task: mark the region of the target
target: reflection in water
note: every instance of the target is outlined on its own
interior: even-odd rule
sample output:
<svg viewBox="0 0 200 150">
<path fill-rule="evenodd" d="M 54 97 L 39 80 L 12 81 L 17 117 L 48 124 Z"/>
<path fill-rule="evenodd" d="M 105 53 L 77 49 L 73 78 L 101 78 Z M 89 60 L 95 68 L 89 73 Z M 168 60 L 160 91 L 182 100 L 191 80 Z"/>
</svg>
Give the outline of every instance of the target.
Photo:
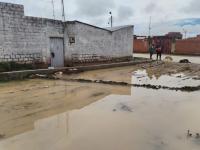
<svg viewBox="0 0 200 150">
<path fill-rule="evenodd" d="M 114 86 L 110 85 L 105 86 L 101 84 L 95 84 L 72 82 L 67 82 L 60 80 L 29 80 L 27 81 L 6 83 L 2 86 L 1 84 L 0 93 L 0 140 L 20 134 L 33 129 L 33 123 L 38 120 L 74 109 L 79 109 L 107 96 L 111 94 L 115 94 L 130 95 L 131 91 L 129 87 L 118 86 Z"/>
<path fill-rule="evenodd" d="M 196 139 L 195 137 L 187 137 L 187 130 L 189 129 L 193 135 L 200 132 L 200 120 L 199 115 L 200 111 L 199 107 L 200 103 L 199 99 L 200 93 L 196 92 L 188 93 L 163 90 L 155 90 L 139 88 L 132 88 L 132 95 L 111 95 L 82 109 L 64 113 L 46 119 L 40 120 L 35 123 L 35 129 L 32 131 L 4 140 L 0 142 L 0 149 L 5 150 L 85 150 L 120 150 L 124 149 L 129 150 L 163 150 L 176 149 L 186 150 L 191 149 L 196 150 L 200 150 L 200 139 Z"/>
<path fill-rule="evenodd" d="M 164 75 L 159 76 L 159 77 L 154 75 L 150 77 L 146 71 L 147 70 L 138 70 L 133 73 L 132 82 L 133 84 L 137 84 L 141 85 L 145 84 L 146 86 L 147 84 L 154 85 L 158 85 L 170 87 L 174 87 L 179 88 L 187 86 L 192 86 L 190 87 L 199 86 L 200 84 L 200 80 L 195 80 L 191 77 L 189 77 L 181 73 L 180 74 Z"/>
</svg>

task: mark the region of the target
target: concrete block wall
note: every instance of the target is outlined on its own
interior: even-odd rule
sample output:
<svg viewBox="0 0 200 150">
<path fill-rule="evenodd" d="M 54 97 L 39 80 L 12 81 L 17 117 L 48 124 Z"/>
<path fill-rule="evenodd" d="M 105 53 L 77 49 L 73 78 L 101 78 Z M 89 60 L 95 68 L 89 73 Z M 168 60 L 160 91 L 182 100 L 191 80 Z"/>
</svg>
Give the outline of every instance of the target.
<svg viewBox="0 0 200 150">
<path fill-rule="evenodd" d="M 111 56 L 114 57 L 128 57 L 132 56 L 133 52 L 132 53 L 133 45 L 133 26 L 128 26 L 130 27 L 123 28 L 112 33 L 112 39 L 111 44 L 112 42 L 112 47 L 110 53 Z"/>
<path fill-rule="evenodd" d="M 24 16 L 24 7 L 20 5 L 5 3 L 0 2 L 0 61 L 24 61 L 23 56 L 26 56 L 26 60 L 36 60 L 48 64 L 50 63 L 50 39 L 51 37 L 64 39 L 64 46 L 65 62 L 71 61 L 73 54 L 77 54 L 96 55 L 104 57 L 117 58 L 128 57 L 132 57 L 133 41 L 133 26 L 128 26 L 115 31 L 110 30 L 97 27 L 76 21 L 63 23 L 62 21 L 28 16 Z M 69 43 L 69 37 L 75 37 L 75 43 Z M 37 58 L 33 57 L 37 53 Z M 16 58 L 20 55 L 20 59 Z"/>
<path fill-rule="evenodd" d="M 40 63 L 42 58 L 40 57 L 42 56 L 41 53 L 31 53 L 29 54 L 4 54 L 0 55 L 0 62 L 12 62 L 27 63 L 25 64 L 31 63 L 35 63 L 39 62 Z"/>
<path fill-rule="evenodd" d="M 133 35 L 133 28 L 132 26 L 125 28 L 112 32 L 108 30 L 95 27 L 82 23 L 76 22 L 72 22 L 74 23 L 69 23 L 68 22 L 66 31 L 69 37 L 75 37 L 75 43 L 71 44 L 67 41 L 69 41 L 68 36 L 66 41 L 65 56 L 66 60 L 71 61 L 72 59 L 72 55 L 75 54 L 91 54 L 113 58 L 122 57 L 131 57 L 132 55 L 133 44 L 132 42 L 133 38 L 132 33 Z"/>
<path fill-rule="evenodd" d="M 52 37 L 63 37 L 63 28 L 62 21 L 57 21 L 48 19 L 32 17 L 24 16 L 24 7 L 21 5 L 2 3 L 0 1 L 0 56 L 2 56 L 2 58 L 7 55 L 12 56 L 14 56 L 18 54 L 21 55 L 26 55 L 31 57 L 28 59 L 32 59 L 32 56 L 36 54 L 41 56 L 40 57 L 40 61 L 46 63 L 50 62 L 49 61 L 50 55 L 49 46 L 50 46 L 49 42 L 49 38 Z M 0 59 L 0 61 L 7 60 L 9 59 L 7 59 Z"/>
</svg>

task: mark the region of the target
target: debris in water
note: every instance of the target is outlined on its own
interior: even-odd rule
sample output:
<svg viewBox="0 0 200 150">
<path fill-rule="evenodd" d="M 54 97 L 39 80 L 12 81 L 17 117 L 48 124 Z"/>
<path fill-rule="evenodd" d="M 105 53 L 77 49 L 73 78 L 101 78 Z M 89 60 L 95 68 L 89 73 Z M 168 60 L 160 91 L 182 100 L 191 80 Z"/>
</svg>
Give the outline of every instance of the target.
<svg viewBox="0 0 200 150">
<path fill-rule="evenodd" d="M 199 139 L 200 138 L 200 134 L 198 133 L 196 133 L 196 139 Z"/>
<path fill-rule="evenodd" d="M 45 78 L 48 76 L 41 74 L 36 74 L 36 77 Z"/>
<path fill-rule="evenodd" d="M 180 63 L 192 63 L 187 59 L 183 59 L 178 62 Z"/>
<path fill-rule="evenodd" d="M 114 109 L 113 108 L 113 112 L 116 112 L 118 110 Z"/>
<path fill-rule="evenodd" d="M 189 129 L 187 132 L 187 136 L 190 137 L 192 137 L 192 132 L 191 134 Z"/>
<path fill-rule="evenodd" d="M 55 75 L 58 76 L 62 76 L 63 74 L 63 72 L 56 72 Z"/>
<path fill-rule="evenodd" d="M 132 109 L 128 106 L 124 104 L 121 103 L 120 105 L 121 105 L 120 109 L 124 111 L 131 112 L 132 112 Z"/>
</svg>

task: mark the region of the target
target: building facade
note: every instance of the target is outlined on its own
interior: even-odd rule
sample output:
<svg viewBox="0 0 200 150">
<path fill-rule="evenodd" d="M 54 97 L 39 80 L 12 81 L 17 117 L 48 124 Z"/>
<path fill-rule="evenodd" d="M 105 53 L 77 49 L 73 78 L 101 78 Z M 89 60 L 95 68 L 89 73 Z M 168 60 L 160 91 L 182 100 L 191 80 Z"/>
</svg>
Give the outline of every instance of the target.
<svg viewBox="0 0 200 150">
<path fill-rule="evenodd" d="M 0 62 L 13 61 L 23 63 L 31 63 L 44 64 L 47 66 L 61 67 L 66 66 L 74 62 L 82 62 L 91 60 L 96 61 L 119 58 L 123 59 L 132 57 L 132 52 L 133 44 L 132 42 L 133 26 L 126 26 L 117 28 L 107 29 L 101 28 L 77 21 L 73 21 L 63 22 L 59 20 L 55 20 L 43 18 L 33 17 L 24 16 L 24 9 L 23 5 L 19 5 L 7 3 L 0 2 Z"/>
<path fill-rule="evenodd" d="M 149 39 L 148 37 L 142 36 L 135 36 L 134 43 L 134 45 L 133 52 L 140 53 L 148 53 L 149 51 L 149 42 L 155 45 L 156 46 L 158 45 L 162 47 L 162 52 L 165 54 L 171 54 L 175 52 L 175 44 L 176 40 L 181 40 L 182 38 L 182 34 L 179 32 L 169 32 L 168 34 L 161 36 L 153 36 Z"/>
</svg>

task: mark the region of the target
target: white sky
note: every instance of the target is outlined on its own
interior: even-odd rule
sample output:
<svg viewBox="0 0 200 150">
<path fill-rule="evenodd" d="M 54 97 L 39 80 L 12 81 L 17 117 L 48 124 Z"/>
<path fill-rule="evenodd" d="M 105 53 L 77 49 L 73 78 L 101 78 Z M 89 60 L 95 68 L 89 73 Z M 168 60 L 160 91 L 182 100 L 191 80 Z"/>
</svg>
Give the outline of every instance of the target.
<svg viewBox="0 0 200 150">
<path fill-rule="evenodd" d="M 148 34 L 148 29 L 149 19 L 152 15 L 152 34 L 164 34 L 170 31 L 183 31 L 182 27 L 177 26 L 167 23 L 176 20 L 191 18 L 200 18 L 200 0 L 64 0 L 65 4 L 66 16 L 67 20 L 78 20 L 89 23 L 95 25 L 104 27 L 108 26 L 109 11 L 113 11 L 114 21 L 114 25 L 118 25 L 131 24 L 136 25 L 135 29 L 137 34 Z M 0 2 L 9 2 L 21 4 L 25 5 L 25 15 L 34 16 L 53 18 L 52 4 L 50 0 L 0 0 Z M 54 0 L 55 6 L 56 16 L 57 20 L 61 18 L 61 0 Z M 193 28 L 191 25 L 183 27 L 193 34 L 196 34 L 200 33 L 200 23 Z"/>
</svg>

